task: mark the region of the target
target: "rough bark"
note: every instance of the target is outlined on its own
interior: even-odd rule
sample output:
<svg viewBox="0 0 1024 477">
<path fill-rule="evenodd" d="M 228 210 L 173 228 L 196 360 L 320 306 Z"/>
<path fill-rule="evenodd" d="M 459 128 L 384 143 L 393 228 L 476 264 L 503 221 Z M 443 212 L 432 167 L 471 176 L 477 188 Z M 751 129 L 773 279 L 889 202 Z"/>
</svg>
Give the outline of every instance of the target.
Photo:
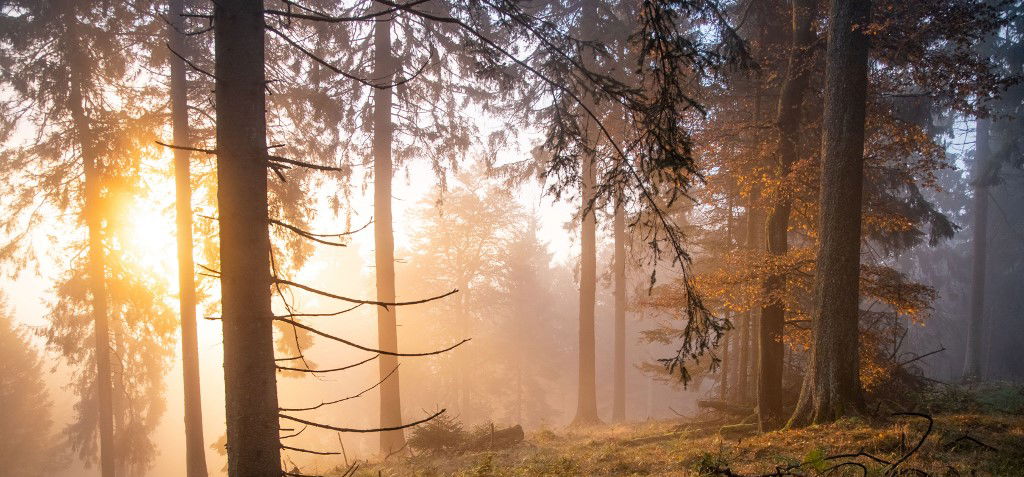
<svg viewBox="0 0 1024 477">
<path fill-rule="evenodd" d="M 789 423 L 794 424 L 829 422 L 843 416 L 861 412 L 863 407 L 859 379 L 859 338 L 858 333 L 863 164 L 869 43 L 865 30 L 870 20 L 870 0 L 833 0 L 830 7 L 822 132 L 819 235 L 820 239 L 814 288 L 815 296 L 811 356 L 797 408 Z"/>
<path fill-rule="evenodd" d="M 722 341 L 722 347 L 721 351 L 722 357 L 719 387 L 719 400 L 726 401 L 732 397 L 730 390 L 734 387 L 730 383 L 730 378 L 733 373 L 732 358 L 732 343 L 734 340 L 735 334 L 729 331 L 724 337 Z"/>
<path fill-rule="evenodd" d="M 268 230 L 267 155 L 266 138 L 263 0 L 217 0 L 214 8 L 216 125 L 219 229 L 220 245 L 228 472 L 231 477 L 281 477 L 278 407 L 275 371 L 271 300 L 270 240 Z"/>
<path fill-rule="evenodd" d="M 625 219 L 621 204 L 616 204 L 613 220 L 614 260 L 615 288 L 614 293 L 615 306 L 614 325 L 614 376 L 612 418 L 613 422 L 625 422 L 625 405 L 626 387 L 625 380 L 626 360 L 625 356 L 626 286 L 626 246 Z"/>
<path fill-rule="evenodd" d="M 181 324 L 182 368 L 183 372 L 186 473 L 187 477 L 204 477 L 208 475 L 206 464 L 201 400 L 196 315 L 196 300 L 192 246 L 192 219 L 189 151 L 182 149 L 174 149 L 174 158 L 176 194 L 176 220 L 179 292 L 179 305 Z M 172 56 L 170 60 L 171 85 L 170 90 L 170 100 L 174 145 L 190 146 L 190 133 L 187 111 L 187 85 L 185 65 L 181 59 Z M 171 48 L 178 52 L 184 52 L 183 19 L 183 0 L 170 0 L 168 15 L 169 24 L 168 33 Z"/>
<path fill-rule="evenodd" d="M 391 88 L 376 88 L 374 92 L 373 133 L 374 175 L 374 211 L 375 255 L 377 299 L 384 302 L 395 302 L 394 244 L 391 203 L 393 170 L 392 157 L 392 143 L 393 135 L 392 112 L 393 92 Z M 393 374 L 380 385 L 380 427 L 395 427 L 401 425 L 401 408 L 399 371 L 394 370 L 398 363 L 397 357 L 383 355 L 378 359 L 380 378 Z M 385 15 L 376 21 L 374 29 L 374 69 L 373 78 L 380 83 L 392 83 L 395 70 L 395 61 L 391 48 L 391 18 Z M 377 307 L 379 349 L 394 351 L 398 349 L 396 314 L 395 307 Z M 380 432 L 380 452 L 386 456 L 405 445 L 403 430 Z"/>
<path fill-rule="evenodd" d="M 88 65 L 84 64 L 87 60 L 86 52 L 79 51 L 78 27 L 74 4 L 68 4 L 70 13 L 67 36 L 70 62 L 70 91 L 68 102 L 83 165 L 85 190 L 83 209 L 88 232 L 86 272 L 93 310 L 99 437 L 100 468 L 102 477 L 113 477 L 116 473 L 110 349 L 110 337 L 108 319 L 105 267 L 105 257 L 102 232 L 103 222 L 101 202 L 102 170 L 98 160 L 91 120 L 87 114 L 83 89 L 86 81 Z"/>
<path fill-rule="evenodd" d="M 988 186 L 984 171 L 986 163 L 991 158 L 990 141 L 990 120 L 986 119 L 977 119 L 975 156 L 972 175 L 972 190 L 973 194 L 972 209 L 973 220 L 972 229 L 972 275 L 969 316 L 963 377 L 964 381 L 974 381 L 982 378 L 982 339 L 984 332 L 984 304 L 987 252 L 988 209 L 989 205 Z"/>
<path fill-rule="evenodd" d="M 787 71 L 778 101 L 775 124 L 777 139 L 773 153 L 775 164 L 776 179 L 781 182 L 787 181 L 793 164 L 797 161 L 800 142 L 803 100 L 808 86 L 812 56 L 810 50 L 815 38 L 812 25 L 816 12 L 817 0 L 794 0 L 791 7 L 791 39 Z M 779 427 L 784 419 L 782 388 L 784 357 L 783 336 L 784 332 L 785 308 L 780 298 L 785 292 L 785 275 L 774 274 L 766 277 L 764 284 L 764 295 L 768 300 L 761 310 L 761 322 L 759 339 L 758 404 L 759 425 L 762 430 L 770 430 Z M 766 249 L 769 253 L 779 258 L 788 252 L 788 233 L 791 208 L 791 200 L 785 193 L 779 193 L 769 212 L 767 220 Z"/>
</svg>

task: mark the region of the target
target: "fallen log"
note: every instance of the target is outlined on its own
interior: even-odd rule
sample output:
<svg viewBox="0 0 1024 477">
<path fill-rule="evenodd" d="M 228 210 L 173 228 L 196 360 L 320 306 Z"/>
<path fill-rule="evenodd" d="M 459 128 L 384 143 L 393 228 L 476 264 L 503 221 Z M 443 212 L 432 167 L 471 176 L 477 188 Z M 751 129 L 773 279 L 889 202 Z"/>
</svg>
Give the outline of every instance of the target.
<svg viewBox="0 0 1024 477">
<path fill-rule="evenodd" d="M 483 433 L 466 445 L 464 449 L 473 451 L 506 449 L 514 446 L 525 440 L 525 434 L 521 426 L 517 425 L 502 429 L 496 429 L 492 425 L 489 433 Z"/>
<path fill-rule="evenodd" d="M 753 410 L 752 406 L 739 404 L 726 401 L 716 400 L 698 400 L 696 405 L 700 408 L 706 408 L 737 415 L 749 415 Z"/>
</svg>

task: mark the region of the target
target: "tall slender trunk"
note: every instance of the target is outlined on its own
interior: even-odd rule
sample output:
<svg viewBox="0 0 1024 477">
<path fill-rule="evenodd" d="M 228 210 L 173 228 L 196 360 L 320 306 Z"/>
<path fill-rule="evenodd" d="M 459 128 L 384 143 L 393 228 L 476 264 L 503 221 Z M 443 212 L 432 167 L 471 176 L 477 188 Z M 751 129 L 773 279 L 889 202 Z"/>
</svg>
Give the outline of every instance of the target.
<svg viewBox="0 0 1024 477">
<path fill-rule="evenodd" d="M 233 477 L 281 477 L 278 406 L 276 383 L 270 288 L 272 284 L 270 262 L 271 247 L 268 230 L 267 164 L 263 0 L 217 0 L 214 9 L 218 202 L 221 269 L 222 309 L 228 464 L 228 474 Z"/>
<path fill-rule="evenodd" d="M 812 24 L 816 11 L 817 0 L 794 0 L 791 9 L 791 40 L 787 73 L 779 96 L 776 120 L 777 139 L 774 152 L 777 179 L 784 182 L 798 157 L 803 100 L 808 85 L 811 66 L 811 48 L 815 37 Z M 767 276 L 764 285 L 764 295 L 767 300 L 761 311 L 761 323 L 759 340 L 758 405 L 759 424 L 762 430 L 771 430 L 781 425 L 784 418 L 782 384 L 784 364 L 784 333 L 785 307 L 781 297 L 785 294 L 786 277 L 781 274 Z M 768 215 L 766 245 L 767 251 L 778 258 L 788 253 L 788 233 L 791 208 L 791 200 L 785 193 L 780 191 Z"/>
<path fill-rule="evenodd" d="M 584 157 L 581 209 L 581 253 L 579 331 L 579 375 L 577 412 L 573 421 L 573 425 L 590 425 L 600 422 L 597 412 L 596 389 L 596 352 L 595 329 L 596 273 L 596 224 L 595 211 L 591 204 L 596 180 L 595 161 L 594 156 Z"/>
<path fill-rule="evenodd" d="M 975 155 L 972 176 L 973 201 L 972 206 L 973 217 L 972 236 L 972 277 L 970 301 L 970 313 L 968 325 L 963 379 L 968 382 L 982 378 L 982 346 L 984 330 L 984 304 L 987 252 L 987 240 L 989 197 L 985 174 L 986 163 L 991 158 L 990 131 L 991 120 L 987 119 L 977 119 Z"/>
<path fill-rule="evenodd" d="M 625 355 L 626 349 L 625 329 L 626 313 L 626 244 L 625 219 L 621 202 L 615 208 L 613 221 L 614 259 L 615 286 L 614 293 L 615 306 L 614 327 L 614 376 L 612 422 L 625 422 L 625 407 L 626 385 L 625 381 L 626 361 Z"/>
<path fill-rule="evenodd" d="M 596 298 L 596 207 L 593 203 L 596 179 L 596 158 L 594 154 L 588 153 L 581 158 L 582 177 L 581 190 L 581 253 L 580 278 L 578 403 L 576 415 L 573 421 L 573 425 L 589 425 L 601 422 L 597 413 L 596 384 L 595 302 Z M 596 22 L 596 2 L 588 1 L 582 3 L 580 24 L 581 36 L 585 39 L 592 38 Z M 587 118 L 587 141 L 596 142 L 591 133 L 597 129 Z M 593 59 L 591 54 L 585 52 L 583 62 L 592 65 Z M 585 96 L 584 100 L 592 112 L 594 102 L 589 96 Z"/>
<path fill-rule="evenodd" d="M 750 372 L 751 344 L 751 338 L 750 325 L 751 317 L 749 311 L 739 315 L 735 315 L 739 330 L 737 357 L 736 382 L 734 393 L 734 398 L 737 403 L 746 403 L 749 397 L 748 393 Z"/>
<path fill-rule="evenodd" d="M 114 436 L 114 419 L 112 395 L 110 337 L 108 318 L 103 235 L 103 222 L 101 202 L 102 172 L 95 148 L 96 139 L 92 130 L 92 123 L 87 113 L 83 89 L 88 73 L 88 57 L 81 49 L 78 28 L 77 10 L 73 1 L 65 3 L 68 14 L 67 39 L 70 74 L 70 92 L 68 103 L 83 163 L 85 191 L 83 209 L 88 232 L 86 272 L 93 310 L 98 411 L 100 467 L 102 477 L 113 477 L 116 472 L 116 456 Z"/>
<path fill-rule="evenodd" d="M 730 399 L 732 396 L 731 390 L 735 387 L 730 383 L 731 376 L 734 372 L 732 363 L 733 359 L 732 342 L 735 341 L 735 334 L 729 331 L 724 337 L 721 350 L 722 356 L 722 361 L 720 373 L 719 392 L 719 399 L 724 401 Z"/>
<path fill-rule="evenodd" d="M 175 148 L 174 153 L 176 196 L 176 219 L 180 314 L 184 400 L 184 416 L 186 451 L 186 476 L 191 477 L 204 477 L 208 475 L 205 458 L 196 321 L 196 301 L 192 244 L 192 219 L 189 151 Z M 185 65 L 182 60 L 172 56 L 170 60 L 171 85 L 170 89 L 173 141 L 175 145 L 186 146 L 191 145 L 187 108 L 187 83 Z M 170 0 L 168 14 L 170 23 L 168 28 L 169 44 L 174 51 L 185 54 L 183 11 L 183 0 Z"/>
<path fill-rule="evenodd" d="M 393 135 L 392 112 L 393 93 L 390 87 L 374 89 L 373 134 L 374 176 L 374 221 L 377 300 L 388 302 L 395 302 L 394 245 L 391 202 L 393 169 L 392 158 L 392 139 Z M 378 359 L 380 376 L 382 380 L 388 373 L 395 372 L 380 387 L 380 427 L 396 427 L 402 423 L 399 372 L 395 369 L 398 364 L 397 356 L 382 356 Z M 391 49 L 391 17 L 386 15 L 376 19 L 374 30 L 374 80 L 383 83 L 392 83 L 396 69 L 395 62 Z M 379 349 L 394 351 L 398 350 L 396 311 L 394 307 L 377 307 Z M 404 446 L 405 442 L 403 430 L 380 432 L 380 452 L 386 455 Z"/>
<path fill-rule="evenodd" d="M 833 0 L 831 4 L 825 80 L 822 137 L 819 234 L 820 239 L 815 280 L 815 308 L 813 318 L 813 339 L 809 366 L 796 410 L 790 422 L 794 424 L 828 422 L 845 415 L 860 412 L 863 406 L 859 378 L 859 284 L 864 146 L 869 42 L 865 30 L 870 21 L 870 0 Z"/>
</svg>

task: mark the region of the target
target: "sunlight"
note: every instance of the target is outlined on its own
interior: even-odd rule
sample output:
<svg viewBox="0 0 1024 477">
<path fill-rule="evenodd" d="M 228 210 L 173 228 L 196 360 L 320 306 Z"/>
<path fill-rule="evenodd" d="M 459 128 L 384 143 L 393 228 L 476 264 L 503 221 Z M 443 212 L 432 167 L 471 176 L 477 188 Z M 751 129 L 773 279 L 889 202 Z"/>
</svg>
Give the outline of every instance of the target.
<svg viewBox="0 0 1024 477">
<path fill-rule="evenodd" d="M 168 203 L 160 203 L 165 197 L 162 193 L 152 192 L 146 195 L 132 198 L 125 201 L 119 206 L 124 212 L 122 221 L 113 225 L 115 236 L 118 244 L 134 262 L 133 266 L 139 267 L 155 275 L 166 277 L 170 289 L 176 293 L 177 287 L 176 273 L 177 268 L 176 229 L 173 216 L 168 213 Z"/>
</svg>

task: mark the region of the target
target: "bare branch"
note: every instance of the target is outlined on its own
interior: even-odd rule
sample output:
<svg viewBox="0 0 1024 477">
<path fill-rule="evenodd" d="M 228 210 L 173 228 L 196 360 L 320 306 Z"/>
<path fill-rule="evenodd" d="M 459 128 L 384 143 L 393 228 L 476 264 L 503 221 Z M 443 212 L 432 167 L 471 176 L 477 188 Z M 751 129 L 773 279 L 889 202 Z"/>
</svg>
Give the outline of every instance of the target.
<svg viewBox="0 0 1024 477">
<path fill-rule="evenodd" d="M 320 455 L 340 455 L 340 452 L 331 452 L 317 451 L 295 447 L 287 446 L 282 444 L 281 447 L 283 449 L 288 450 L 305 453 Z"/>
<path fill-rule="evenodd" d="M 343 168 L 318 165 L 314 164 L 291 159 L 284 158 L 279 156 L 268 156 L 267 158 L 268 162 L 289 164 L 295 166 L 318 170 L 334 172 L 348 172 L 348 168 Z M 281 164 L 274 164 L 277 166 L 281 166 Z"/>
<path fill-rule="evenodd" d="M 190 60 L 186 58 L 173 49 L 169 44 L 166 44 L 168 50 L 182 61 L 188 66 L 194 70 L 203 74 L 211 78 L 217 80 L 216 76 L 212 73 L 200 67 Z"/>
<path fill-rule="evenodd" d="M 192 147 L 174 145 L 166 143 L 159 141 L 154 141 L 156 144 L 173 149 L 183 150 L 195 152 L 203 153 L 211 155 L 216 155 L 217 151 L 214 149 L 208 149 Z"/>
<path fill-rule="evenodd" d="M 385 427 L 365 429 L 353 428 L 342 428 L 314 422 L 291 416 L 284 414 L 279 414 L 280 418 L 318 428 L 339 432 L 360 433 L 375 433 L 379 432 L 399 430 L 412 427 L 429 421 L 437 417 L 446 412 L 446 408 L 441 410 L 423 419 L 414 422 L 392 427 Z"/>
<path fill-rule="evenodd" d="M 365 300 L 346 297 L 334 294 L 284 279 L 274 278 L 274 282 L 283 285 L 295 287 L 315 294 L 352 303 L 374 305 L 386 308 L 390 306 L 406 306 L 420 304 L 438 300 L 457 293 L 460 290 L 454 289 L 444 294 L 423 299 L 403 302 L 386 302 L 374 300 Z"/>
<path fill-rule="evenodd" d="M 275 317 L 283 317 L 287 318 L 300 317 L 322 317 L 337 316 L 354 310 L 364 305 L 362 304 L 357 304 L 350 307 L 337 312 L 327 313 L 289 313 L 285 315 L 278 315 Z"/>
<path fill-rule="evenodd" d="M 324 237 L 341 236 L 340 234 L 336 235 L 332 235 L 314 234 L 300 228 L 275 219 L 268 219 L 269 223 L 280 226 L 293 232 L 300 236 L 319 243 L 334 246 L 344 247 L 348 245 L 340 242 L 333 242 L 322 239 L 318 237 Z"/>
<path fill-rule="evenodd" d="M 417 353 L 401 353 L 369 348 L 336 336 L 321 331 L 293 320 L 282 318 L 275 318 L 275 320 L 286 323 L 305 330 L 322 337 L 345 344 L 360 350 L 391 356 L 412 357 L 427 356 L 441 354 L 451 350 L 469 341 L 469 337 L 449 347 L 439 350 L 429 352 Z"/>
<path fill-rule="evenodd" d="M 279 411 L 286 412 L 293 412 L 308 411 L 318 409 L 324 406 L 336 404 L 342 402 L 360 397 L 366 393 L 378 387 L 398 370 L 399 365 L 396 365 L 391 371 L 375 384 L 363 390 L 356 394 L 345 397 L 337 400 L 326 402 L 322 402 L 319 404 L 311 407 L 299 408 L 279 408 Z"/>
<path fill-rule="evenodd" d="M 373 360 L 380 356 L 378 354 L 359 362 L 349 365 L 337 368 L 327 369 L 308 369 L 277 366 L 277 369 L 286 371 L 305 372 L 316 374 L 341 371 L 353 368 Z M 287 360 L 297 360 L 302 358 L 300 357 L 296 357 L 292 358 L 288 358 Z"/>
</svg>

